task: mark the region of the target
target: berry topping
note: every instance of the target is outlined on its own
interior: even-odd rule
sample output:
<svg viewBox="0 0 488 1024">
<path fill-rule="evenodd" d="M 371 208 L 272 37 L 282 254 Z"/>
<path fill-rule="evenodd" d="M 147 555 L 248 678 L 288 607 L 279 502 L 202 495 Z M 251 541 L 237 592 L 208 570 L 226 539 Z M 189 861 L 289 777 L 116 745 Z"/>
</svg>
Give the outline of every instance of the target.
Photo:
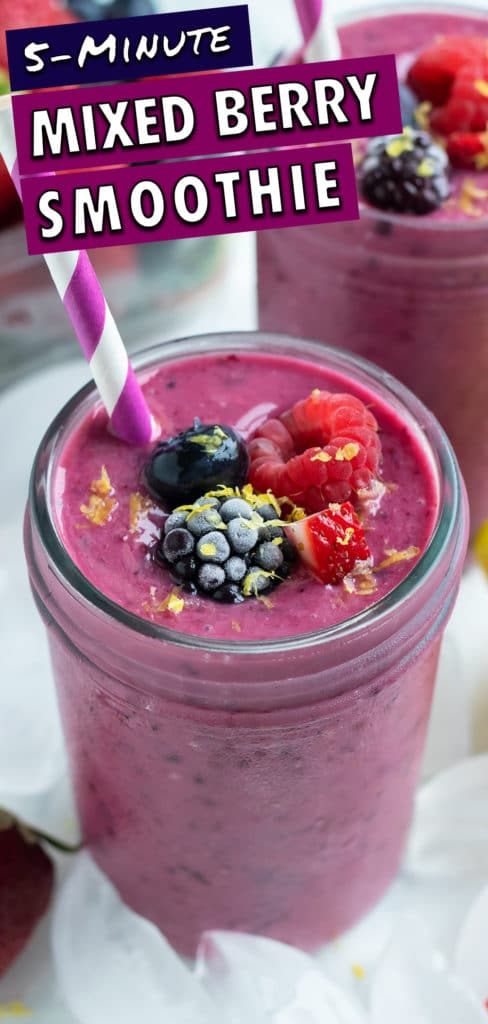
<svg viewBox="0 0 488 1024">
<path fill-rule="evenodd" d="M 198 496 L 223 484 L 239 488 L 246 480 L 249 462 L 246 447 L 241 437 L 231 428 L 218 425 L 203 425 L 196 419 L 193 427 L 172 438 L 159 442 L 153 451 L 145 468 L 145 482 L 151 494 L 169 505 L 191 502 Z"/>
<path fill-rule="evenodd" d="M 348 394 L 337 394 L 317 390 L 276 419 L 267 420 L 258 430 L 248 446 L 251 460 L 249 476 L 254 489 L 271 490 L 279 498 L 288 498 L 310 512 L 319 511 L 330 502 L 343 502 L 354 496 L 363 497 L 373 490 L 379 471 L 381 450 L 376 419 L 360 399 Z M 261 531 L 261 540 L 274 540 L 274 525 L 265 525 Z"/>
<path fill-rule="evenodd" d="M 359 173 L 360 187 L 365 198 L 375 207 L 396 212 L 423 215 L 439 208 L 448 198 L 450 191 L 448 175 L 449 171 L 449 162 L 445 151 L 433 141 L 428 133 L 421 131 L 415 131 L 407 127 L 402 135 L 376 138 L 369 143 Z"/>
<path fill-rule="evenodd" d="M 464 36 L 444 36 L 439 38 L 417 58 L 409 70 L 407 81 L 409 86 L 420 100 L 429 102 L 438 107 L 446 102 L 450 94 L 451 88 L 459 72 L 467 65 L 477 64 L 487 58 L 487 42 L 485 37 L 466 35 Z"/>
<path fill-rule="evenodd" d="M 447 141 L 447 152 L 451 162 L 454 167 L 479 170 L 488 169 L 488 131 L 480 133 L 468 133 L 456 132 L 450 135 Z"/>
<path fill-rule="evenodd" d="M 332 504 L 326 509 L 311 516 L 286 526 L 285 531 L 288 538 L 295 545 L 301 559 L 310 571 L 324 584 L 336 584 L 355 569 L 358 563 L 365 563 L 371 557 L 362 526 L 352 505 L 348 502 L 341 504 Z"/>
<path fill-rule="evenodd" d="M 486 38 L 479 36 L 446 36 L 437 41 L 416 60 L 409 72 L 408 81 L 419 99 L 429 101 L 429 130 L 435 135 L 447 139 L 446 147 L 449 158 L 453 166 L 486 170 L 488 163 L 488 51 Z"/>
<path fill-rule="evenodd" d="M 280 504 L 272 494 L 255 494 L 251 486 L 247 484 L 242 490 L 225 487 L 199 498 L 195 503 L 177 509 L 167 517 L 155 555 L 156 561 L 168 569 L 175 581 L 193 594 L 200 593 L 226 603 L 238 603 L 248 598 L 260 596 L 284 580 L 290 573 L 291 566 L 296 559 L 295 549 L 285 538 L 286 521 L 282 519 Z M 304 515 L 303 510 L 293 508 L 293 517 Z M 266 510 L 267 518 L 260 514 L 260 509 Z"/>
</svg>

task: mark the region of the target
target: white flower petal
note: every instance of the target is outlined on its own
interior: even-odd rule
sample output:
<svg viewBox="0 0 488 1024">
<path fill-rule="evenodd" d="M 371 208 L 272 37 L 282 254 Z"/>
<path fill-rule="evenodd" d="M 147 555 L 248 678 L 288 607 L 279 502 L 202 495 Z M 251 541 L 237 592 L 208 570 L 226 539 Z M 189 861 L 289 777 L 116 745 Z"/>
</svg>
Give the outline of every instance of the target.
<svg viewBox="0 0 488 1024">
<path fill-rule="evenodd" d="M 488 885 L 483 890 L 469 910 L 459 935 L 455 955 L 455 964 L 458 974 L 467 982 L 483 1003 L 488 1002 Z"/>
<path fill-rule="evenodd" d="M 414 822 L 404 865 L 407 871 L 418 875 L 438 877 L 479 877 L 488 880 L 488 753 L 465 760 L 452 767 L 423 786 L 417 797 Z"/>
<path fill-rule="evenodd" d="M 223 932 L 209 932 L 203 936 L 197 956 L 197 974 L 218 1006 L 227 1024 L 363 1024 L 364 1018 L 356 1002 L 337 986 L 327 979 L 311 957 L 287 945 L 270 939 L 242 934 Z"/>
<path fill-rule="evenodd" d="M 371 990 L 371 1024 L 486 1024 L 486 1011 L 476 997 L 460 979 L 448 970 L 447 963 L 442 955 L 433 945 L 421 918 L 414 915 L 406 915 L 398 923 L 391 941 L 374 975 Z"/>
<path fill-rule="evenodd" d="M 53 914 L 52 939 L 57 975 L 66 1003 L 82 1024 L 132 1024 L 139 1021 L 151 1024 L 218 1024 L 216 1013 L 206 992 L 154 925 L 137 915 L 123 904 L 114 888 L 101 872 L 87 853 L 81 853 L 60 892 Z"/>
</svg>

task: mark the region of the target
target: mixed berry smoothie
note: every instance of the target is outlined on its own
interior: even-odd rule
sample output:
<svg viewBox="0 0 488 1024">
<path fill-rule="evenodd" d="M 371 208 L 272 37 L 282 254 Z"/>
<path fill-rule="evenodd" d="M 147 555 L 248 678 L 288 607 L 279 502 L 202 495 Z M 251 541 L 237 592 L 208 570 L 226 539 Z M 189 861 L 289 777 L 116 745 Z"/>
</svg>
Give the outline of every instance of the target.
<svg viewBox="0 0 488 1024">
<path fill-rule="evenodd" d="M 456 158 L 455 145 L 475 145 L 481 150 L 471 159 L 464 150 L 449 171 L 449 196 L 422 216 L 377 208 L 362 195 L 359 222 L 262 232 L 258 239 L 260 327 L 269 330 L 285 330 L 293 334 L 316 338 L 353 351 L 379 364 L 409 386 L 440 419 L 456 450 L 467 485 L 473 528 L 488 514 L 488 479 L 484 470 L 488 457 L 488 430 L 479 425 L 486 424 L 485 379 L 488 372 L 488 136 L 482 132 L 477 135 L 452 136 L 441 141 Z M 393 13 L 373 11 L 371 16 L 345 24 L 339 33 L 344 57 L 396 52 L 399 80 L 404 83 L 417 57 L 442 37 L 488 37 L 488 20 L 478 12 L 450 13 L 441 9 Z M 488 77 L 481 68 L 470 87 L 476 89 L 480 106 L 488 104 Z M 418 101 L 416 116 L 428 123 L 430 104 Z M 364 150 L 357 148 L 359 179 Z"/>
<path fill-rule="evenodd" d="M 270 935 L 312 949 L 349 925 L 378 898 L 397 870 L 408 828 L 443 628 L 456 594 L 466 544 L 467 522 L 463 489 L 448 442 L 429 414 L 410 394 L 367 365 L 322 346 L 269 336 L 241 335 L 162 346 L 142 373 L 144 393 L 166 436 L 195 438 L 213 458 L 214 448 L 200 423 L 222 424 L 242 438 L 250 453 L 249 479 L 256 484 L 264 473 L 262 451 L 286 422 L 307 432 L 311 415 L 328 402 L 340 406 L 341 447 L 306 447 L 294 496 L 319 505 L 326 494 L 334 529 L 347 508 L 350 517 L 336 547 L 358 544 L 353 572 L 322 565 L 320 579 L 302 554 L 293 562 L 291 537 L 305 540 L 312 520 L 290 500 L 256 492 L 246 478 L 236 490 L 208 490 L 206 499 L 170 507 L 155 497 L 148 468 L 155 453 L 128 447 L 108 433 L 106 417 L 90 390 L 74 400 L 53 425 L 38 454 L 26 524 L 26 549 L 34 595 L 46 623 L 84 836 L 95 857 L 131 906 L 157 923 L 179 950 L 192 955 L 203 929 L 238 929 Z M 242 560 L 273 580 L 270 589 L 209 582 L 212 572 L 230 572 Z M 175 583 L 175 542 L 190 544 L 193 575 Z M 277 573 L 265 573 L 260 567 L 278 548 Z M 365 490 L 370 465 L 378 465 L 375 486 Z M 358 454 L 369 445 L 370 461 Z"/>
</svg>

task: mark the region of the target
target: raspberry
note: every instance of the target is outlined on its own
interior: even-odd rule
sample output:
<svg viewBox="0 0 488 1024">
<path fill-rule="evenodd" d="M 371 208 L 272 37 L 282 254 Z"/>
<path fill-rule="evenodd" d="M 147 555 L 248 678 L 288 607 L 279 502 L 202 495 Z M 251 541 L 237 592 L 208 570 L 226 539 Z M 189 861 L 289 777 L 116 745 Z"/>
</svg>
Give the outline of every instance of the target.
<svg viewBox="0 0 488 1024">
<path fill-rule="evenodd" d="M 448 36 L 442 37 L 420 55 L 411 67 L 407 77 L 408 85 L 421 101 L 429 101 L 435 106 L 440 106 L 447 101 L 455 78 L 464 66 L 482 61 L 486 58 L 486 38 L 474 35 Z"/>
<path fill-rule="evenodd" d="M 453 83 L 447 100 L 443 106 L 433 110 L 430 116 L 430 126 L 434 132 L 444 136 L 449 136 L 456 132 L 468 133 L 485 132 L 488 121 L 488 55 L 484 61 L 460 69 Z"/>
<path fill-rule="evenodd" d="M 484 169 L 488 168 L 488 132 L 478 133 L 466 133 L 456 132 L 449 136 L 447 143 L 447 152 L 452 165 L 459 168 Z"/>
<path fill-rule="evenodd" d="M 368 491 L 378 474 L 381 452 L 377 423 L 373 415 L 359 399 L 349 394 L 336 394 L 318 390 L 306 399 L 298 402 L 278 419 L 267 420 L 248 444 L 250 462 L 249 480 L 256 490 L 265 491 L 270 490 L 279 498 L 286 497 L 309 512 L 317 512 L 332 502 L 343 502 L 363 491 Z"/>
<path fill-rule="evenodd" d="M 369 143 L 358 176 L 363 195 L 375 207 L 396 212 L 424 215 L 440 207 L 448 197 L 450 189 L 448 177 L 448 161 L 444 150 L 433 142 L 432 138 L 425 132 L 413 130 L 407 127 L 401 136 L 376 138 Z"/>
<path fill-rule="evenodd" d="M 352 505 L 348 502 L 341 504 L 332 504 L 326 509 L 316 514 L 286 526 L 285 531 L 288 538 L 296 547 L 300 557 L 309 570 L 324 584 L 338 584 L 358 563 L 370 559 L 370 552 L 364 534 L 364 530 Z"/>
</svg>

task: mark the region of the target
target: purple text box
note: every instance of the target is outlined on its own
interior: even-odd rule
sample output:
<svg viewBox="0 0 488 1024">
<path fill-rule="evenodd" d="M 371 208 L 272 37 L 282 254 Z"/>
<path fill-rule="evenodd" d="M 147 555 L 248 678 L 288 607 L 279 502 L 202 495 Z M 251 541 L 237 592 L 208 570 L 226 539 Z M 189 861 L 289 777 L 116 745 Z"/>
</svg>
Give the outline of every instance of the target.
<svg viewBox="0 0 488 1024">
<path fill-rule="evenodd" d="M 22 189 L 28 249 L 31 254 L 139 243 L 283 227 L 358 219 L 359 215 L 352 152 L 350 145 L 309 146 L 300 151 L 289 149 L 271 153 L 241 154 L 214 160 L 194 160 L 184 164 L 172 163 L 69 174 L 38 176 L 22 180 Z M 90 189 L 89 194 L 95 202 L 110 195 L 114 199 L 101 206 L 98 224 L 78 220 L 80 189 Z M 255 205 L 260 183 L 278 182 L 280 195 L 272 213 L 270 197 L 261 197 L 262 213 Z M 56 212 L 51 216 L 41 216 L 39 206 L 41 197 L 52 190 L 60 197 L 49 207 Z M 197 199 L 193 186 L 183 190 L 181 180 L 189 175 L 199 178 L 199 197 L 208 196 L 207 210 L 204 199 Z M 42 237 L 41 227 L 53 230 L 56 214 L 63 219 L 63 230 L 55 237 Z M 223 175 L 227 183 L 238 173 L 241 180 L 228 189 L 231 198 L 224 203 L 224 178 L 217 184 L 215 175 Z M 200 219 L 191 223 L 182 214 L 182 204 L 175 199 L 183 191 L 186 197 L 186 207 L 192 216 L 197 212 Z M 141 181 L 151 181 L 152 194 L 140 199 Z M 164 197 L 164 211 L 160 223 L 155 223 L 161 211 L 155 198 L 161 189 Z M 141 210 L 143 220 L 154 217 L 154 223 L 141 225 Z M 332 203 L 339 197 L 339 205 L 325 205 L 324 197 Z M 107 211 L 111 201 L 112 221 Z M 113 214 L 115 204 L 119 222 Z M 325 185 L 325 179 L 337 185 Z M 322 183 L 319 193 L 316 180 Z"/>
<path fill-rule="evenodd" d="M 15 91 L 120 80 L 129 80 L 150 75 L 173 74 L 247 66 L 253 64 L 248 5 L 227 7 L 130 17 L 62 25 L 10 30 L 6 32 L 11 88 Z M 92 42 L 93 52 L 87 55 L 81 67 L 83 48 L 88 37 Z M 137 59 L 135 55 L 141 37 L 147 38 L 147 46 Z M 168 39 L 169 53 L 164 52 L 163 39 Z"/>
<path fill-rule="evenodd" d="M 31 175 L 52 170 L 121 165 L 139 162 L 341 141 L 401 132 L 402 126 L 395 58 L 391 55 L 193 76 L 182 76 L 91 88 L 14 96 L 13 101 L 20 175 Z M 36 111 L 46 111 L 53 125 L 61 107 L 76 140 L 82 140 L 80 153 L 69 153 L 65 132 L 59 136 L 59 155 L 50 155 L 46 132 L 37 125 L 36 137 L 41 140 L 37 156 L 33 157 L 33 119 Z M 225 106 L 222 90 L 235 89 L 245 98 L 243 114 L 249 118 L 244 133 L 220 137 L 215 94 L 221 93 L 220 105 Z M 187 138 L 168 142 L 166 138 L 170 117 L 167 106 L 163 117 L 163 105 L 171 97 L 182 97 L 196 115 L 193 130 Z M 360 120 L 360 104 L 351 82 L 359 82 L 359 89 L 372 88 L 371 100 L 363 102 L 363 112 L 371 111 L 371 120 Z M 184 125 L 184 116 L 175 109 L 175 134 Z M 108 144 L 107 131 L 114 141 L 113 148 L 99 151 L 104 141 Z M 132 145 L 133 140 L 141 140 L 141 124 L 147 140 L 145 144 Z M 299 108 L 292 114 L 289 105 L 298 95 Z M 262 103 L 273 104 L 273 111 L 262 111 Z M 187 118 L 187 132 L 191 129 L 191 111 Z M 219 126 L 226 125 L 226 115 L 222 113 Z M 347 120 L 338 124 L 339 110 Z M 323 103 L 332 97 L 335 104 L 331 107 Z M 269 97 L 259 90 L 271 87 Z M 318 124 L 317 120 L 327 118 L 330 124 Z M 117 111 L 116 125 L 108 124 Z M 339 85 L 323 85 L 330 78 Z M 256 122 L 254 115 L 258 106 L 261 112 Z M 156 119 L 153 124 L 147 124 L 147 117 Z M 128 134 L 120 136 L 118 125 Z"/>
</svg>

